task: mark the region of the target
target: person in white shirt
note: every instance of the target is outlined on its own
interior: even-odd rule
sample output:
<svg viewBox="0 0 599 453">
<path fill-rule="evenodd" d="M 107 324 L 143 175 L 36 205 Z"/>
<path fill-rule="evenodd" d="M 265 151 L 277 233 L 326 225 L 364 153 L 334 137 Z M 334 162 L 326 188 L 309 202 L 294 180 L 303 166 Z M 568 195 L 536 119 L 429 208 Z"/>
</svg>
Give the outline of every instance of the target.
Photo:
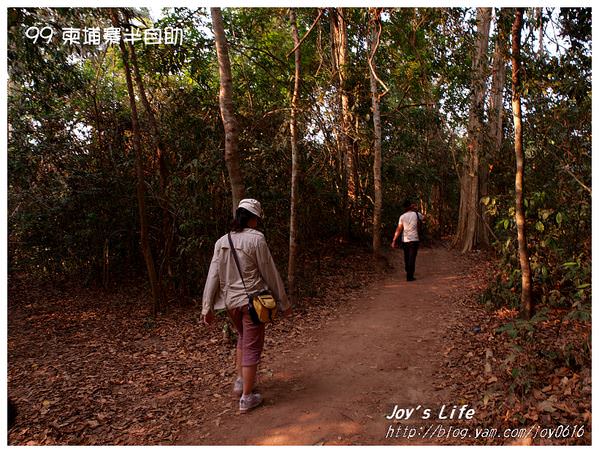
<svg viewBox="0 0 599 453">
<path fill-rule="evenodd" d="M 422 214 L 417 212 L 417 207 L 414 202 L 407 200 L 404 204 L 404 208 L 405 212 L 400 216 L 391 246 L 397 248 L 397 240 L 400 239 L 402 247 L 404 251 L 404 261 L 407 281 L 414 281 L 415 265 L 420 240 L 419 225 L 425 219 Z"/>
<path fill-rule="evenodd" d="M 264 323 L 254 324 L 248 310 L 248 295 L 269 289 L 277 303 L 277 309 L 284 315 L 289 314 L 291 305 L 286 294 L 284 285 L 270 252 L 263 233 L 256 229 L 259 221 L 263 216 L 261 205 L 256 199 L 242 199 L 238 205 L 231 233 L 231 240 L 236 250 L 243 279 L 232 254 L 228 235 L 224 235 L 216 242 L 213 255 L 205 285 L 202 300 L 202 313 L 204 324 L 210 324 L 214 319 L 214 309 L 226 309 L 238 333 L 238 339 L 236 353 L 236 365 L 238 376 L 234 386 L 234 391 L 240 398 L 239 410 L 243 413 L 249 411 L 262 403 L 262 395 L 253 391 L 257 369 L 260 362 L 264 341 Z"/>
</svg>

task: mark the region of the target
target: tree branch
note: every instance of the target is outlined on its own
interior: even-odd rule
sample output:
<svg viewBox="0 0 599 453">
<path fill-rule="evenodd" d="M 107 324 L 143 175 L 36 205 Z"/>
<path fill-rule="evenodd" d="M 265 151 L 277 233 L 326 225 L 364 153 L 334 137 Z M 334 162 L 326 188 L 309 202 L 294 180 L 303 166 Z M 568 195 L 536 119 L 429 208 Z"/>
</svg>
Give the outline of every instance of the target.
<svg viewBox="0 0 599 453">
<path fill-rule="evenodd" d="M 319 9 L 319 14 L 310 28 L 305 34 L 299 41 L 298 44 L 285 56 L 288 58 L 296 51 L 298 47 L 300 47 L 303 42 L 311 32 L 315 26 L 319 21 L 324 11 L 323 9 Z"/>
<path fill-rule="evenodd" d="M 376 37 L 372 51 L 369 56 L 368 60 L 368 64 L 372 74 L 376 81 L 384 88 L 384 92 L 378 95 L 379 100 L 386 95 L 389 91 L 389 89 L 383 81 L 379 78 L 374 69 L 372 62 L 377 50 L 380 43 L 380 38 L 382 30 L 382 25 L 380 21 L 380 17 L 381 9 L 375 9 L 374 14 L 374 18 L 370 21 L 373 27 L 377 27 L 376 33 Z"/>
</svg>

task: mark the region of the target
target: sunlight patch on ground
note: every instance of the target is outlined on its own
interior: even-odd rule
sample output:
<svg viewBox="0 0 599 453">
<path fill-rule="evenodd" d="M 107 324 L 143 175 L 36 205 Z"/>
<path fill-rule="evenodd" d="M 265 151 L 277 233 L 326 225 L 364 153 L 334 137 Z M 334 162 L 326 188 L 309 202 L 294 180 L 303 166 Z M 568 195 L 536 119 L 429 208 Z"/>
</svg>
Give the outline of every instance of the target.
<svg viewBox="0 0 599 453">
<path fill-rule="evenodd" d="M 306 436 L 313 436 L 313 440 L 307 440 L 307 443 L 314 445 L 322 445 L 332 442 L 337 442 L 341 436 L 349 436 L 354 435 L 360 432 L 360 426 L 357 422 L 336 420 L 322 423 L 324 416 L 319 412 L 311 412 L 311 413 L 300 416 L 293 425 L 283 426 L 273 429 L 271 433 L 265 434 L 258 439 L 256 444 L 261 445 L 297 445 L 297 439 L 306 439 Z"/>
<path fill-rule="evenodd" d="M 500 319 L 511 319 L 517 316 L 518 315 L 518 311 L 516 309 L 512 309 L 505 307 L 502 308 L 496 311 L 497 317 Z"/>
</svg>

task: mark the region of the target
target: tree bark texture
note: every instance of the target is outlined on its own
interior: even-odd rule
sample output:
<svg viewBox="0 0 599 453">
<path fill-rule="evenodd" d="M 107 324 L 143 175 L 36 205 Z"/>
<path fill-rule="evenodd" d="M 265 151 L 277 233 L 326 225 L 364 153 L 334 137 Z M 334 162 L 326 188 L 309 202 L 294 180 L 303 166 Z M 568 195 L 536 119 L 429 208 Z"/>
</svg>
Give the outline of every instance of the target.
<svg viewBox="0 0 599 453">
<path fill-rule="evenodd" d="M 373 234 L 373 251 L 375 255 L 381 254 L 381 228 L 382 206 L 383 201 L 382 192 L 382 136 L 380 106 L 380 101 L 377 84 L 375 57 L 378 45 L 380 39 L 381 27 L 379 12 L 376 8 L 370 8 L 371 19 L 370 20 L 370 45 L 369 68 L 374 134 L 374 161 L 373 165 L 374 189 Z"/>
<path fill-rule="evenodd" d="M 538 28 L 538 42 L 539 40 L 538 58 L 542 58 L 544 54 L 544 46 L 543 42 L 544 32 L 543 27 L 544 29 L 543 18 L 543 7 L 535 8 L 535 12 L 537 20 Z"/>
<path fill-rule="evenodd" d="M 290 131 L 292 164 L 291 173 L 290 227 L 289 244 L 288 277 L 288 284 L 289 296 L 292 302 L 296 302 L 297 296 L 296 283 L 295 279 L 296 273 L 297 244 L 298 178 L 298 166 L 299 162 L 297 136 L 297 121 L 301 75 L 301 60 L 300 43 L 296 19 L 295 9 L 291 8 L 289 15 L 292 31 L 293 40 L 295 49 L 294 52 L 295 70 L 294 79 L 294 86 L 291 104 Z"/>
<path fill-rule="evenodd" d="M 136 189 L 137 195 L 140 226 L 140 243 L 147 270 L 152 293 L 153 305 L 153 316 L 155 317 L 160 309 L 162 290 L 161 292 L 160 284 L 156 271 L 154 260 L 149 241 L 149 229 L 145 201 L 145 185 L 143 163 L 143 156 L 141 136 L 137 109 L 133 84 L 129 62 L 128 52 L 123 40 L 121 38 L 120 47 L 124 68 L 131 111 L 132 133 L 132 140 L 135 153 L 135 164 L 137 179 Z M 120 27 L 120 21 L 116 9 L 111 11 L 113 26 Z"/>
<path fill-rule="evenodd" d="M 516 203 L 515 217 L 517 229 L 519 262 L 521 269 L 522 288 L 521 297 L 521 312 L 524 318 L 529 319 L 533 313 L 532 282 L 525 223 L 526 223 L 524 201 L 524 167 L 525 169 L 523 142 L 523 125 L 521 109 L 521 88 L 522 84 L 521 77 L 520 46 L 523 12 L 523 8 L 517 8 L 515 17 L 512 27 L 512 108 L 513 112 L 515 153 L 516 161 L 515 194 Z"/>
<path fill-rule="evenodd" d="M 472 98 L 469 116 L 467 149 L 462 173 L 460 193 L 460 203 L 458 225 L 454 246 L 465 252 L 471 251 L 479 245 L 479 239 L 477 234 L 480 230 L 478 225 L 482 224 L 479 186 L 480 157 L 483 151 L 483 126 L 484 100 L 486 91 L 487 55 L 491 17 L 491 8 L 477 8 L 477 35 L 475 51 L 473 62 L 472 87 Z"/>
<path fill-rule="evenodd" d="M 230 180 L 232 195 L 232 209 L 233 214 L 237 208 L 239 201 L 245 197 L 245 187 L 241 171 L 238 146 L 238 123 L 235 116 L 232 98 L 232 76 L 229 56 L 222 15 L 220 8 L 211 8 L 211 14 L 216 46 L 220 80 L 219 101 L 225 136 L 225 160 Z"/>
<path fill-rule="evenodd" d="M 356 196 L 356 190 L 354 153 L 351 136 L 352 121 L 351 117 L 349 95 L 347 91 L 347 70 L 349 62 L 347 35 L 347 24 L 345 18 L 345 10 L 341 8 L 330 8 L 331 37 L 333 70 L 337 78 L 338 101 L 338 122 L 341 126 L 341 130 L 336 133 L 342 176 L 342 185 L 347 232 L 348 237 L 349 235 L 351 220 L 351 209 L 355 202 Z"/>
<path fill-rule="evenodd" d="M 506 31 L 504 14 L 499 10 L 496 20 L 497 35 L 492 62 L 492 76 L 488 112 L 488 134 L 486 138 L 486 151 L 481 159 L 479 183 L 479 199 L 489 196 L 488 188 L 491 171 L 491 163 L 500 153 L 503 142 L 503 102 L 506 77 L 506 62 L 508 55 L 506 47 L 509 37 L 509 29 Z M 480 244 L 486 246 L 490 244 L 489 237 L 490 221 L 484 204 L 481 208 L 481 221 L 479 225 L 479 232 Z"/>
<path fill-rule="evenodd" d="M 505 28 L 505 19 L 500 11 L 497 17 L 497 40 L 493 54 L 491 91 L 489 101 L 489 134 L 491 146 L 491 155 L 498 155 L 503 143 L 503 118 L 504 114 L 503 107 L 504 90 L 506 79 L 506 63 L 508 56 L 506 45 L 508 38 Z"/>
</svg>

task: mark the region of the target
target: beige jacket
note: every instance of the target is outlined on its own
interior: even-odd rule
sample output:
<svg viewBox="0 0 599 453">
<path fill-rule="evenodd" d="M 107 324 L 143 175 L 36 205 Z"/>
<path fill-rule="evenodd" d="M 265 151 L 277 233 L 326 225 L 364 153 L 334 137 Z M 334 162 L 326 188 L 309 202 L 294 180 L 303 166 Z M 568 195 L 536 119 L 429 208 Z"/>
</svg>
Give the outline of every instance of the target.
<svg viewBox="0 0 599 453">
<path fill-rule="evenodd" d="M 277 270 L 264 236 L 261 232 L 247 227 L 241 232 L 231 232 L 231 238 L 237 252 L 245 283 L 245 289 L 233 256 L 230 252 L 230 247 L 227 235 L 222 236 L 215 244 L 214 252 L 203 293 L 202 302 L 202 316 L 212 309 L 230 309 L 246 305 L 248 301 L 247 295 L 266 289 L 270 290 L 277 302 L 278 309 L 284 311 L 290 306 L 281 277 Z"/>
</svg>

